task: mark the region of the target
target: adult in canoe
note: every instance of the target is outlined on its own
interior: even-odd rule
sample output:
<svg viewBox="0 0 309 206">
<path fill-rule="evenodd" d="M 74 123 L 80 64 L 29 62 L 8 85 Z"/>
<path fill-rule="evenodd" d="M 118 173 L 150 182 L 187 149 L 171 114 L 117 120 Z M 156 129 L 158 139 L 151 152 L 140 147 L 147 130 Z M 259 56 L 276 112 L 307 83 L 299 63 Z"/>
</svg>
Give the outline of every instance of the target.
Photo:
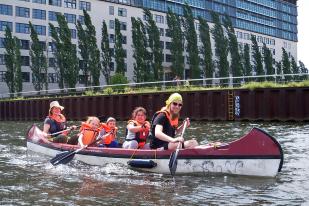
<svg viewBox="0 0 309 206">
<path fill-rule="evenodd" d="M 150 144 L 150 148 L 153 149 L 164 148 L 165 150 L 169 149 L 174 150 L 178 147 L 178 142 L 182 142 L 182 148 L 193 148 L 198 146 L 198 142 L 194 139 L 189 140 L 185 141 L 183 137 L 175 137 L 182 132 L 184 124 L 178 126 L 178 122 L 181 108 L 182 108 L 183 104 L 182 96 L 178 93 L 172 93 L 166 101 L 166 106 L 159 111 L 155 113 L 152 119 L 151 126 Z M 185 118 L 188 127 L 190 124 L 189 118 Z"/>
<path fill-rule="evenodd" d="M 69 138 L 68 135 L 70 129 L 76 129 L 76 126 L 72 126 L 71 128 L 67 129 L 67 124 L 65 116 L 61 113 L 64 108 L 64 107 L 60 105 L 58 101 L 52 101 L 50 104 L 48 115 L 44 120 L 43 131 L 46 135 L 45 135 L 48 139 L 50 141 L 57 143 L 68 143 Z"/>
</svg>

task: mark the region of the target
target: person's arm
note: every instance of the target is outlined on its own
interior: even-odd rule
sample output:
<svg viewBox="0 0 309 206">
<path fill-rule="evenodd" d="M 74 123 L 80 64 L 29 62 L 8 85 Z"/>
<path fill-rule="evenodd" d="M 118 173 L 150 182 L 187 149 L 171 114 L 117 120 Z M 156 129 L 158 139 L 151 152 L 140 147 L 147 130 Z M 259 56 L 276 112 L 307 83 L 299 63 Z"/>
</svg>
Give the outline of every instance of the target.
<svg viewBox="0 0 309 206">
<path fill-rule="evenodd" d="M 134 123 L 132 122 L 128 124 L 127 127 L 128 131 L 133 132 L 131 133 L 136 133 L 142 130 L 143 129 L 142 125 L 138 126 L 134 126 Z"/>
<path fill-rule="evenodd" d="M 82 133 L 79 135 L 78 142 L 81 147 L 85 147 L 85 145 L 84 145 L 82 140 L 83 138 L 83 134 Z"/>
<path fill-rule="evenodd" d="M 179 126 L 176 130 L 176 135 L 181 134 L 181 133 L 183 130 L 184 123 L 187 122 L 187 126 L 185 127 L 189 127 L 190 125 L 190 119 L 188 118 L 186 118 L 181 125 L 182 126 Z"/>
<path fill-rule="evenodd" d="M 158 123 L 155 127 L 155 137 L 157 137 L 159 139 L 163 141 L 175 143 L 176 142 L 183 142 L 183 138 L 180 137 L 174 138 L 163 133 L 163 127 L 162 125 L 158 125 Z"/>
</svg>

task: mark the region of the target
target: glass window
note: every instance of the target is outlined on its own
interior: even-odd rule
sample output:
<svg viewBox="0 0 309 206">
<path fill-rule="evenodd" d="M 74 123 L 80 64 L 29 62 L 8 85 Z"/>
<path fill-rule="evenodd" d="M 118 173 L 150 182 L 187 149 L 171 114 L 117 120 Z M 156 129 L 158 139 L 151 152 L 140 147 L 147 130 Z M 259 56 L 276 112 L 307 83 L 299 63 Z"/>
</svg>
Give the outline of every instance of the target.
<svg viewBox="0 0 309 206">
<path fill-rule="evenodd" d="M 48 83 L 57 83 L 58 81 L 58 77 L 57 73 L 48 73 Z"/>
<path fill-rule="evenodd" d="M 118 8 L 118 16 L 126 17 L 127 15 L 127 10 L 124 8 Z"/>
<path fill-rule="evenodd" d="M 44 41 L 39 41 L 40 46 L 44 52 L 45 50 L 46 52 L 46 42 Z"/>
<path fill-rule="evenodd" d="M 114 15 L 114 6 L 109 6 L 109 13 L 110 15 Z"/>
<path fill-rule="evenodd" d="M 126 36 L 122 36 L 122 44 L 127 44 L 127 37 Z"/>
<path fill-rule="evenodd" d="M 32 0 L 33 3 L 46 4 L 46 0 Z"/>
<path fill-rule="evenodd" d="M 76 39 L 77 35 L 76 29 L 70 29 L 71 33 L 71 37 L 72 39 Z"/>
<path fill-rule="evenodd" d="M 45 20 L 46 18 L 46 11 L 44 10 L 37 9 L 33 9 L 32 12 L 32 18 L 36 19 L 40 19 Z"/>
<path fill-rule="evenodd" d="M 127 23 L 125 22 L 120 22 L 120 29 L 126 31 L 127 29 Z"/>
<path fill-rule="evenodd" d="M 20 48 L 25 50 L 29 50 L 30 47 L 29 40 L 20 40 Z"/>
<path fill-rule="evenodd" d="M 30 72 L 22 72 L 22 82 L 30 82 Z"/>
<path fill-rule="evenodd" d="M 16 23 L 16 33 L 22 33 L 29 34 L 30 32 L 29 25 L 28 24 L 20 23 Z"/>
<path fill-rule="evenodd" d="M 91 11 L 91 3 L 86 1 L 80 1 L 79 4 L 79 9 L 82 10 Z"/>
<path fill-rule="evenodd" d="M 114 20 L 110 20 L 109 23 L 109 27 L 110 29 L 114 29 L 115 27 L 115 21 Z"/>
<path fill-rule="evenodd" d="M 36 31 L 38 35 L 44 35 L 45 37 L 46 33 L 46 26 L 40 25 L 33 25 L 33 26 Z"/>
<path fill-rule="evenodd" d="M 5 65 L 4 54 L 0 54 L 0 65 Z"/>
<path fill-rule="evenodd" d="M 5 38 L 0 37 L 0 48 L 4 48 L 5 46 Z"/>
<path fill-rule="evenodd" d="M 21 56 L 21 60 L 22 64 L 20 65 L 25 66 L 29 66 L 30 64 L 30 60 L 29 56 Z"/>
<path fill-rule="evenodd" d="M 29 8 L 21 7 L 16 7 L 16 16 L 29 18 L 30 16 L 30 10 Z"/>
<path fill-rule="evenodd" d="M 55 42 L 49 42 L 48 45 L 48 52 L 55 52 L 56 50 L 56 46 Z"/>
<path fill-rule="evenodd" d="M 114 43 L 115 39 L 115 35 L 114 34 L 110 34 L 109 37 L 109 41 L 110 43 Z"/>
<path fill-rule="evenodd" d="M 12 22 L 2 21 L 0 21 L 0 31 L 5 31 L 7 26 L 8 27 L 9 27 L 12 32 L 13 26 Z"/>
<path fill-rule="evenodd" d="M 64 0 L 64 7 L 69 8 L 76 9 L 76 0 Z"/>
<path fill-rule="evenodd" d="M 0 82 L 5 82 L 5 79 L 6 71 L 0 71 Z M 0 55 L 0 66 L 1 64 L 1 53 Z"/>
<path fill-rule="evenodd" d="M 72 23 L 75 24 L 76 22 L 76 15 L 72 14 L 64 13 L 64 15 L 68 23 Z"/>
<path fill-rule="evenodd" d="M 155 15 L 155 20 L 157 23 L 161 23 L 164 24 L 164 16 L 160 15 Z"/>
<path fill-rule="evenodd" d="M 0 4 L 0 14 L 5 15 L 7 15 L 12 16 L 13 14 L 13 10 L 11 5 Z"/>
<path fill-rule="evenodd" d="M 80 15 L 79 16 L 78 22 L 79 20 L 81 24 L 84 25 L 85 24 L 85 20 L 84 16 Z"/>
<path fill-rule="evenodd" d="M 49 0 L 49 5 L 57 6 L 61 7 L 61 1 L 63 0 Z"/>
<path fill-rule="evenodd" d="M 48 64 L 49 62 L 48 66 L 49 64 L 49 67 L 55 67 L 56 66 L 55 62 L 56 64 L 55 59 L 56 58 L 49 58 Z"/>
<path fill-rule="evenodd" d="M 49 20 L 52 21 L 57 21 L 57 14 L 60 14 L 60 12 L 49 11 L 48 13 L 49 17 Z"/>
<path fill-rule="evenodd" d="M 114 62 L 110 62 L 110 66 L 109 64 L 110 68 L 111 69 L 109 70 L 114 71 L 115 67 L 115 66 Z"/>
</svg>

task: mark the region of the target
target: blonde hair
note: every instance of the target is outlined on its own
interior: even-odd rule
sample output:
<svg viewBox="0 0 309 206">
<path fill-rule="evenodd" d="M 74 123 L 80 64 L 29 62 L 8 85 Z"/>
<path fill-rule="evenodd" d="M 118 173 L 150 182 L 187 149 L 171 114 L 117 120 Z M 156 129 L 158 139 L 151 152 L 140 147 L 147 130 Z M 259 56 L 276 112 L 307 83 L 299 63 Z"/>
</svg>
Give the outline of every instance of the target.
<svg viewBox="0 0 309 206">
<path fill-rule="evenodd" d="M 89 124 L 93 121 L 98 121 L 100 124 L 100 122 L 99 118 L 98 118 L 94 116 L 89 116 L 86 121 L 87 124 Z"/>
<path fill-rule="evenodd" d="M 145 116 L 146 114 L 147 113 L 145 108 L 141 107 L 137 107 L 133 110 L 132 115 L 132 116 L 133 121 L 137 115 L 138 112 L 143 112 Z"/>
</svg>

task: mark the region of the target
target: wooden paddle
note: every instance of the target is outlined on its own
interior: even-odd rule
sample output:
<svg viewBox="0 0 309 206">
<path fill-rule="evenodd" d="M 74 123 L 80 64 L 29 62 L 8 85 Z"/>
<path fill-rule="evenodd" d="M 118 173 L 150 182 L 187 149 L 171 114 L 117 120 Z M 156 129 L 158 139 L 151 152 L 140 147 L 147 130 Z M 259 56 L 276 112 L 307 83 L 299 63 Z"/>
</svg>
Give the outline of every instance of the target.
<svg viewBox="0 0 309 206">
<path fill-rule="evenodd" d="M 170 157 L 169 163 L 169 167 L 171 175 L 174 176 L 177 169 L 177 159 L 179 151 L 181 144 L 181 142 L 179 142 L 176 150 L 173 152 L 172 153 Z M 187 125 L 187 121 L 184 122 L 182 133 L 181 135 L 182 139 Z"/>
</svg>

